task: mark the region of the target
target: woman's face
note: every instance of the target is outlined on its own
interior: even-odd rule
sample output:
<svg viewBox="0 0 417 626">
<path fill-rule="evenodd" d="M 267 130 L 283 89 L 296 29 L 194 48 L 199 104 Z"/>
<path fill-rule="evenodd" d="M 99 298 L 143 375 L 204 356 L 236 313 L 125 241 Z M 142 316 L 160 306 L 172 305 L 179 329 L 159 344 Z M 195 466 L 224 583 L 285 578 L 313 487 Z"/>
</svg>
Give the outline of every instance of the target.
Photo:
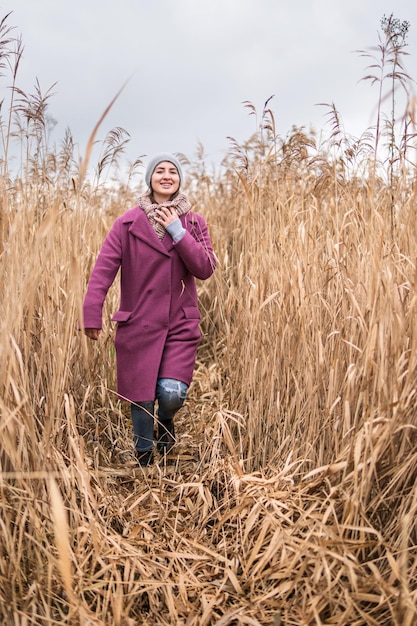
<svg viewBox="0 0 417 626">
<path fill-rule="evenodd" d="M 151 177 L 151 186 L 155 200 L 158 202 L 162 202 L 168 200 L 171 196 L 177 192 L 180 186 L 180 178 L 176 167 L 171 162 L 162 162 L 157 165 Z"/>
</svg>

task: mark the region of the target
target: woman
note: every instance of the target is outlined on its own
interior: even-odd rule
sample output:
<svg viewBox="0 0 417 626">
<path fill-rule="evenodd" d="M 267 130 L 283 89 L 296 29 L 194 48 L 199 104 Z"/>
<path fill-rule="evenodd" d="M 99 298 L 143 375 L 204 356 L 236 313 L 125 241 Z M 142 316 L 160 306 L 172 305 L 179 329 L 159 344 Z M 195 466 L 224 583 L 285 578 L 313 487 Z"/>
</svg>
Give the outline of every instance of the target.
<svg viewBox="0 0 417 626">
<path fill-rule="evenodd" d="M 162 454 L 168 453 L 175 442 L 174 415 L 183 404 L 192 378 L 200 336 L 199 323 L 200 319 L 195 278 L 206 279 L 213 273 L 216 262 L 206 224 L 202 216 L 192 212 L 187 197 L 179 190 L 184 177 L 178 158 L 164 152 L 152 158 L 147 166 L 145 178 L 149 190 L 139 197 L 139 205 L 129 210 L 115 221 L 103 244 L 92 272 L 84 302 L 83 313 L 84 332 L 92 340 L 98 340 L 102 326 L 102 307 L 108 291 L 120 267 L 120 307 L 111 320 L 117 322 L 115 341 L 117 364 L 118 393 L 121 398 L 130 401 L 136 456 L 141 467 L 153 463 L 154 409 L 156 399 L 158 403 L 157 449 Z"/>
</svg>

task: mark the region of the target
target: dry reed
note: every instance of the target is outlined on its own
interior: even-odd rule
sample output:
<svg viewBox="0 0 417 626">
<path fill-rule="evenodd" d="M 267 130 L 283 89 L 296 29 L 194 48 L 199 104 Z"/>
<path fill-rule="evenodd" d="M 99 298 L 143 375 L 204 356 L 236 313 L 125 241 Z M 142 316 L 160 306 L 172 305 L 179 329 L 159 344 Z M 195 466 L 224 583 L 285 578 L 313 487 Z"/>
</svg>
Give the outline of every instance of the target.
<svg viewBox="0 0 417 626">
<path fill-rule="evenodd" d="M 234 143 L 219 175 L 207 173 L 201 154 L 188 169 L 189 193 L 208 221 L 220 266 L 211 280 L 199 286 L 203 336 L 195 377 L 186 406 L 178 416 L 178 443 L 172 463 L 143 470 L 135 466 L 127 407 L 116 398 L 111 313 L 117 306 L 118 286 L 111 289 L 105 308 L 105 329 L 99 345 L 90 345 L 77 329 L 82 298 L 93 261 L 112 219 L 133 204 L 137 189 L 120 185 L 111 191 L 91 184 L 75 163 L 70 136 L 57 155 L 48 151 L 15 179 L 2 178 L 3 245 L 0 260 L 0 413 L 0 622 L 7 624 L 45 626 L 49 624 L 133 626 L 137 624 L 199 626 L 253 625 L 413 625 L 416 621 L 416 334 L 415 330 L 417 238 L 413 176 L 398 176 L 396 230 L 391 229 L 391 194 L 381 178 L 352 175 L 351 164 L 340 161 L 337 169 L 331 156 L 317 147 L 314 137 L 298 130 L 281 145 L 273 136 L 271 113 L 265 110 L 262 130 L 241 147 Z"/>
</svg>

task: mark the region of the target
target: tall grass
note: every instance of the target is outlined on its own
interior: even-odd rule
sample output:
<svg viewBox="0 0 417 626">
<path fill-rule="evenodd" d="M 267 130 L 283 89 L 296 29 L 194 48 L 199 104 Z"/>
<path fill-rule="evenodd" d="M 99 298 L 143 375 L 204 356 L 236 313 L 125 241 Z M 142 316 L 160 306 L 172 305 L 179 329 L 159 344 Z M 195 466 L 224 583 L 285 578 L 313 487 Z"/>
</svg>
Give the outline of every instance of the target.
<svg viewBox="0 0 417 626">
<path fill-rule="evenodd" d="M 118 288 L 114 285 L 106 303 L 104 334 L 98 346 L 88 343 L 78 329 L 82 297 L 96 254 L 115 216 L 134 204 L 139 190 L 134 181 L 107 189 L 101 182 L 105 167 L 117 168 L 127 134 L 118 128 L 105 137 L 94 180 L 83 174 L 69 131 L 59 149 L 51 150 L 46 134 L 49 99 L 35 90 L 36 99 L 21 93 L 10 105 L 20 124 L 27 123 L 20 174 L 13 176 L 3 160 L 0 332 L 0 623 L 22 625 L 160 625 L 314 624 L 411 626 L 416 620 L 416 304 L 416 269 L 417 247 L 415 172 L 405 161 L 395 180 L 395 230 L 392 226 L 392 191 L 382 169 L 376 170 L 372 142 L 354 143 L 344 135 L 334 108 L 329 140 L 320 146 L 314 134 L 295 128 L 285 140 L 276 136 L 273 116 L 266 102 L 253 136 L 241 146 L 232 140 L 220 173 L 209 173 L 201 151 L 188 168 L 188 191 L 209 225 L 219 265 L 213 278 L 199 285 L 203 336 L 188 404 L 178 416 L 178 442 L 174 462 L 143 470 L 135 466 L 127 407 L 116 399 L 112 315 L 117 306 Z M 2 54 L 12 60 L 10 32 Z M 9 145 L 8 122 L 3 123 L 3 145 Z"/>
</svg>

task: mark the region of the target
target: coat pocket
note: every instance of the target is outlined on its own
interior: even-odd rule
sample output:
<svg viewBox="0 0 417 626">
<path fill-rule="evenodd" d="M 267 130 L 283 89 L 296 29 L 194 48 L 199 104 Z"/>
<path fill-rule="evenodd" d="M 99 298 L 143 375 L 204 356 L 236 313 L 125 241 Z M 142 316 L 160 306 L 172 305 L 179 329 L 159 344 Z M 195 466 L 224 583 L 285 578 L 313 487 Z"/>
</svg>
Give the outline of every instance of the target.
<svg viewBox="0 0 417 626">
<path fill-rule="evenodd" d="M 184 315 L 186 319 L 195 319 L 200 320 L 200 312 L 198 307 L 194 306 L 184 306 L 183 309 Z"/>
<path fill-rule="evenodd" d="M 120 310 L 115 313 L 111 319 L 114 322 L 118 322 L 119 324 L 128 322 L 131 317 L 133 312 L 131 311 L 126 311 Z"/>
</svg>

